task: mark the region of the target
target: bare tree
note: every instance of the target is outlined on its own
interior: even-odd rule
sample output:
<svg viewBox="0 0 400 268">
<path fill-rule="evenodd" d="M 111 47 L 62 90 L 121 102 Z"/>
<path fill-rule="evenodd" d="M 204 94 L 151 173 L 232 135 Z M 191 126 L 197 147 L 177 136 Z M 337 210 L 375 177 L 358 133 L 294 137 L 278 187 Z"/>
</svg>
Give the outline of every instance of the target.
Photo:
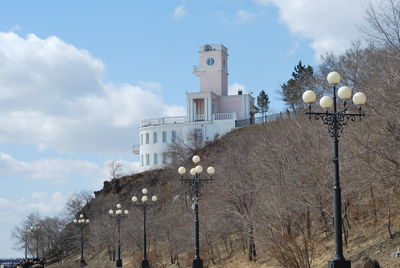
<svg viewBox="0 0 400 268">
<path fill-rule="evenodd" d="M 198 153 L 205 145 L 204 138 L 202 135 L 200 135 L 193 130 L 188 133 L 186 137 L 177 137 L 175 142 L 168 144 L 168 153 L 169 157 L 173 160 L 173 164 L 181 163 L 186 161 L 192 156 Z"/>
<path fill-rule="evenodd" d="M 72 220 L 73 220 L 80 211 L 93 200 L 93 193 L 89 191 L 85 190 L 81 190 L 83 191 L 73 193 L 68 199 L 66 204 L 65 207 L 65 213 L 67 216 L 67 220 L 71 221 Z"/>
<path fill-rule="evenodd" d="M 112 161 L 108 163 L 109 175 L 110 180 L 116 179 L 122 176 L 122 173 L 123 165 L 121 161 L 113 160 Z"/>
</svg>

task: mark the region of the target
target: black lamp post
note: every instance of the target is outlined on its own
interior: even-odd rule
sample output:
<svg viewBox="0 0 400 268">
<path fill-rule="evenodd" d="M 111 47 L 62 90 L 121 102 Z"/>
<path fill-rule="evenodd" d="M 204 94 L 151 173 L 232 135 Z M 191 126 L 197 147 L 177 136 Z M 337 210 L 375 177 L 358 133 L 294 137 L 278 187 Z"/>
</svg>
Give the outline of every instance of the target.
<svg viewBox="0 0 400 268">
<path fill-rule="evenodd" d="M 123 211 L 120 204 L 116 204 L 117 210 L 109 210 L 109 215 L 116 220 L 118 233 L 118 258 L 116 261 L 116 268 L 120 268 L 122 267 L 121 252 L 120 231 L 121 219 L 126 218 L 129 213 L 128 209 Z"/>
<path fill-rule="evenodd" d="M 191 194 L 194 195 L 193 200 L 193 208 L 195 212 L 195 256 L 192 263 L 192 268 L 203 268 L 203 262 L 200 257 L 200 250 L 199 227 L 199 217 L 198 210 L 199 196 L 201 189 L 202 185 L 213 180 L 212 176 L 215 172 L 215 170 L 212 166 L 207 168 L 207 172 L 210 176 L 208 178 L 204 178 L 200 175 L 203 171 L 203 167 L 201 165 L 197 165 L 200 161 L 200 157 L 196 154 L 191 160 L 198 166 L 190 170 L 190 175 L 185 176 L 187 170 L 183 167 L 178 168 L 178 172 L 181 176 L 181 182 L 190 185 Z"/>
<path fill-rule="evenodd" d="M 25 246 L 24 244 L 25 249 L 24 249 L 25 251 L 25 255 L 24 253 L 25 259 L 26 261 L 28 257 L 27 258 L 28 254 L 28 235 L 30 231 L 30 228 L 25 228 L 23 232 L 24 234 L 24 238 Z"/>
<path fill-rule="evenodd" d="M 33 235 L 35 237 L 36 247 L 36 258 L 39 259 L 39 244 L 41 228 L 41 227 L 39 223 L 34 226 L 30 227 L 30 231 Z"/>
<path fill-rule="evenodd" d="M 351 268 L 351 261 L 345 259 L 343 255 L 342 219 L 341 204 L 341 192 L 339 176 L 339 138 L 343 132 L 344 127 L 349 121 L 355 121 L 357 117 L 361 120 L 364 115 L 361 110 L 361 106 L 366 103 L 366 97 L 364 93 L 360 92 L 353 95 L 353 103 L 358 106 L 358 112 L 354 113 L 349 112 L 346 100 L 351 98 L 353 92 L 346 86 L 342 86 L 336 92 L 336 85 L 340 83 L 341 77 L 337 72 L 332 72 L 328 74 L 327 79 L 328 83 L 333 86 L 333 98 L 329 96 L 323 96 L 320 100 L 320 105 L 326 112 L 313 112 L 310 105 L 316 101 L 316 94 L 311 90 L 307 90 L 303 95 L 303 101 L 309 104 L 309 109 L 306 113 L 310 119 L 313 117 L 317 120 L 321 120 L 328 128 L 330 135 L 333 140 L 333 164 L 334 168 L 333 185 L 333 200 L 334 222 L 335 254 L 334 259 L 328 262 L 328 268 Z M 342 107 L 338 107 L 337 96 L 344 101 Z M 333 112 L 328 111 L 333 105 Z"/>
<path fill-rule="evenodd" d="M 146 222 L 146 218 L 147 210 L 154 206 L 153 205 L 152 203 L 148 203 L 148 197 L 147 195 L 148 191 L 145 187 L 142 190 L 143 195 L 141 199 L 141 203 L 137 203 L 138 199 L 135 195 L 132 198 L 133 206 L 137 207 L 141 209 L 143 213 L 143 233 L 144 237 L 143 250 L 143 259 L 141 264 L 141 268 L 149 268 L 149 263 L 147 259 L 147 241 Z M 153 195 L 151 199 L 154 202 L 158 201 L 157 200 L 157 196 Z"/>
<path fill-rule="evenodd" d="M 81 250 L 81 256 L 80 263 L 80 267 L 83 267 L 87 265 L 87 264 L 84 259 L 84 230 L 89 223 L 90 222 L 89 219 L 86 218 L 85 219 L 83 214 L 80 214 L 79 219 L 74 219 L 74 223 L 78 226 L 79 226 L 80 230 Z"/>
</svg>

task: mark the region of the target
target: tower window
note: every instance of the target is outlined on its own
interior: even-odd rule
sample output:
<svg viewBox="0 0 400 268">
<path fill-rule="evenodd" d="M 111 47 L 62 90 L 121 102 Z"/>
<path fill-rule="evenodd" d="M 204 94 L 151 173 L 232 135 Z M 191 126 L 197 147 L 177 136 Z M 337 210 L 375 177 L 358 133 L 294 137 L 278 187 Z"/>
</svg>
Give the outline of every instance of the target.
<svg viewBox="0 0 400 268">
<path fill-rule="evenodd" d="M 212 66 L 215 64 L 215 59 L 211 57 L 209 59 L 208 57 L 206 61 L 207 65 Z"/>
<path fill-rule="evenodd" d="M 142 154 L 141 157 L 141 166 L 144 166 L 144 158 Z"/>
<path fill-rule="evenodd" d="M 141 134 L 140 137 L 140 144 L 143 145 L 143 134 Z"/>
<path fill-rule="evenodd" d="M 158 163 L 158 154 L 156 153 L 154 153 L 154 165 L 157 165 Z"/>
<path fill-rule="evenodd" d="M 148 154 L 146 154 L 146 164 L 147 166 L 150 165 L 150 155 Z"/>
<path fill-rule="evenodd" d="M 146 139 L 146 144 L 149 144 L 149 133 L 146 133 L 146 137 L 145 135 Z"/>
</svg>

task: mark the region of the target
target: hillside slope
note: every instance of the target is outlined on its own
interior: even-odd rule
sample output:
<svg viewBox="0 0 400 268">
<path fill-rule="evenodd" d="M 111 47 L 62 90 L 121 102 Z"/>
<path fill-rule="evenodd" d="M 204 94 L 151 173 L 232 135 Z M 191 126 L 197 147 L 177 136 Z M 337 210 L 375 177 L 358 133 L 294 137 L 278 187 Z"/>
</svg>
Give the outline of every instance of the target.
<svg viewBox="0 0 400 268">
<path fill-rule="evenodd" d="M 332 171 L 331 160 L 331 142 L 326 129 L 301 115 L 297 117 L 278 120 L 264 124 L 237 129 L 213 142 L 197 152 L 201 156 L 203 167 L 213 165 L 216 170 L 214 183 L 204 185 L 200 201 L 202 257 L 209 267 L 326 267 L 326 263 L 333 255 L 331 192 Z M 113 263 L 109 261 L 109 253 L 115 251 L 116 234 L 113 221 L 108 217 L 108 211 L 118 203 L 130 210 L 129 217 L 123 222 L 122 235 L 124 263 L 140 263 L 142 248 L 142 215 L 130 205 L 131 195 L 139 195 L 143 187 L 149 188 L 150 194 L 157 194 L 160 200 L 149 216 L 149 259 L 155 267 L 163 267 L 174 262 L 188 268 L 192 257 L 193 214 L 187 188 L 179 182 L 177 167 L 181 165 L 191 166 L 187 163 L 175 163 L 167 169 L 150 171 L 123 177 L 104 183 L 103 189 L 95 193 L 96 198 L 84 208 L 83 213 L 92 220 L 86 235 L 90 238 L 86 250 L 89 267 L 113 267 Z M 400 237 L 396 234 L 391 240 L 387 231 L 389 218 L 392 233 L 400 229 L 400 217 L 396 214 L 399 201 L 397 190 L 383 183 L 371 173 L 371 162 L 380 161 L 380 165 L 387 164 L 380 154 L 373 153 L 359 157 L 361 148 L 368 142 L 369 146 L 380 146 L 381 136 L 375 136 L 375 120 L 371 118 L 348 129 L 341 139 L 342 179 L 345 231 L 349 245 L 344 249 L 346 257 L 355 260 L 365 256 L 375 257 L 387 268 L 400 267 L 400 260 L 390 256 L 400 245 Z M 67 267 L 79 259 L 78 251 L 72 250 L 66 266 L 54 267 Z M 371 135 L 357 136 L 360 129 Z M 72 226 L 68 226 L 65 231 L 73 233 Z M 256 252 L 249 251 L 254 246 Z"/>
</svg>

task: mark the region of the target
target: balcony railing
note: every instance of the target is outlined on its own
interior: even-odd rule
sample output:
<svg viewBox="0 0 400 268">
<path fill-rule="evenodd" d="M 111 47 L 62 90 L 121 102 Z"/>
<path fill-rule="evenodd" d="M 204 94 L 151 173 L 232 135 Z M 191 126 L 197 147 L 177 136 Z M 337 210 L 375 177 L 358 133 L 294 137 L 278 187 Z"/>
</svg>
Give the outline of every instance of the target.
<svg viewBox="0 0 400 268">
<path fill-rule="evenodd" d="M 167 124 L 177 124 L 186 122 L 186 116 L 179 116 L 177 117 L 166 117 L 158 118 L 146 119 L 141 121 L 141 127 L 151 126 Z"/>
<path fill-rule="evenodd" d="M 199 66 L 198 65 L 194 65 L 193 68 L 193 73 L 196 73 L 201 71 Z"/>
<path fill-rule="evenodd" d="M 153 126 L 167 124 L 178 124 L 192 122 L 187 120 L 186 116 L 180 116 L 176 117 L 169 117 L 155 118 L 142 120 L 140 126 L 141 127 Z M 220 113 L 216 114 L 212 114 L 212 120 L 236 120 L 236 113 Z M 194 122 L 201 121 L 205 121 L 206 119 L 204 114 L 197 114 L 199 115 L 195 115 L 193 120 Z"/>
<path fill-rule="evenodd" d="M 200 52 L 209 51 L 221 50 L 227 53 L 227 48 L 221 44 L 208 44 L 200 46 L 200 50 L 199 50 Z"/>
<path fill-rule="evenodd" d="M 134 144 L 132 150 L 134 154 L 139 155 L 140 151 L 140 145 L 139 144 L 135 144 L 135 146 Z"/>
<path fill-rule="evenodd" d="M 194 115 L 194 121 L 205 121 L 205 115 L 203 114 L 196 114 L 198 115 Z"/>
<path fill-rule="evenodd" d="M 268 122 L 273 121 L 279 118 L 287 118 L 289 115 L 286 113 L 275 113 L 277 114 L 266 115 L 263 117 L 256 117 L 255 120 L 255 124 L 260 124 Z"/>
<path fill-rule="evenodd" d="M 236 113 L 219 113 L 217 114 L 213 114 L 213 120 L 236 120 Z"/>
</svg>

